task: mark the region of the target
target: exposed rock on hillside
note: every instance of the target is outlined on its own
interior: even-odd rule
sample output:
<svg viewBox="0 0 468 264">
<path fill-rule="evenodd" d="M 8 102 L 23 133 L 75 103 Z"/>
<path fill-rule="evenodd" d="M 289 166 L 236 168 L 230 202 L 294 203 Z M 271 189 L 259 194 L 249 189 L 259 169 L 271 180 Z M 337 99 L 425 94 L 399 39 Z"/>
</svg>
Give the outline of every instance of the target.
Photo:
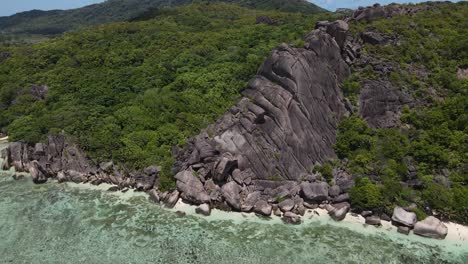
<svg viewBox="0 0 468 264">
<path fill-rule="evenodd" d="M 284 201 L 280 207 L 282 211 L 302 215 L 305 210 L 303 198 L 313 202 L 321 202 L 329 199 L 329 185 L 310 174 L 314 166 L 335 157 L 333 147 L 337 125 L 342 116 L 349 114 L 349 107 L 342 94 L 339 85 L 350 73 L 349 67 L 341 55 L 346 41 L 348 26 L 345 21 L 323 22 L 323 23 L 306 37 L 304 48 L 294 48 L 284 44 L 280 45 L 263 64 L 259 69 L 257 75 L 243 92 L 243 98 L 219 120 L 193 139 L 185 150 L 179 152 L 174 170 L 177 174 L 177 186 L 183 197 L 195 190 L 188 200 L 197 204 L 201 202 L 194 196 L 210 193 L 211 203 L 217 206 L 227 206 L 238 211 L 251 211 L 267 216 L 273 212 L 272 205 Z M 187 190 L 186 177 L 182 177 L 187 171 L 195 173 L 202 181 L 210 182 L 209 187 L 205 184 L 205 190 L 198 188 Z M 341 188 L 335 186 L 334 197 L 339 196 Z"/>
<path fill-rule="evenodd" d="M 243 93 L 244 97 L 225 116 L 194 139 L 184 153 L 178 157 L 177 170 L 183 170 L 191 167 L 204 168 L 210 172 L 207 176 L 212 177 L 219 183 L 225 182 L 236 167 L 242 172 L 249 170 L 253 172 L 253 179 L 270 180 L 297 180 L 302 175 L 307 174 L 316 163 L 335 157 L 332 146 L 335 141 L 336 127 L 340 117 L 348 113 L 338 84 L 349 75 L 349 68 L 342 58 L 339 46 L 332 36 L 320 30 L 315 30 L 306 37 L 305 48 L 293 48 L 284 44 L 277 48 L 259 69 L 258 74 L 249 84 L 248 88 Z"/>
<path fill-rule="evenodd" d="M 355 11 L 352 16 L 351 19 L 358 21 L 362 21 L 363 20 L 369 22 L 376 19 L 383 18 L 388 18 L 397 15 L 409 14 L 410 15 L 423 10 L 423 8 L 416 6 L 406 6 L 395 4 L 390 5 L 386 6 L 382 6 L 379 4 L 374 4 L 373 6 L 367 7 L 362 7 Z"/>
<path fill-rule="evenodd" d="M 359 115 L 364 120 L 373 128 L 384 128 L 395 127 L 400 121 L 400 111 L 403 106 L 412 102 L 412 98 L 410 96 L 403 93 L 398 89 L 394 87 L 389 81 L 382 81 L 368 80 L 363 84 L 363 88 L 359 96 Z"/>
</svg>

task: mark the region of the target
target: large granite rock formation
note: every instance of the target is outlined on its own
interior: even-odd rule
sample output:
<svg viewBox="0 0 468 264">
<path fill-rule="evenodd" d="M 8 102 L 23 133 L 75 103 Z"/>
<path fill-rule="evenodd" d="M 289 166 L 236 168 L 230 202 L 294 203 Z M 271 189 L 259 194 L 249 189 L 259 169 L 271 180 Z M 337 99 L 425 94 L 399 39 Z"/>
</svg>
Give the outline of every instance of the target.
<svg viewBox="0 0 468 264">
<path fill-rule="evenodd" d="M 342 117 L 350 113 L 350 107 L 341 92 L 340 83 L 350 75 L 350 70 L 342 55 L 347 38 L 348 24 L 344 21 L 320 23 L 317 29 L 306 36 L 304 48 L 296 48 L 283 44 L 276 48 L 259 69 L 256 75 L 242 93 L 243 97 L 219 120 L 190 141 L 186 149 L 177 151 L 177 161 L 173 169 L 176 174 L 177 186 L 182 198 L 196 204 L 207 203 L 224 209 L 228 206 L 236 211 L 253 212 L 267 216 L 273 212 L 272 205 L 285 201 L 281 206 L 281 210 L 288 211 L 301 215 L 305 212 L 304 201 L 321 202 L 329 199 L 329 185 L 310 174 L 313 167 L 330 159 L 336 157 L 333 148 L 338 123 Z M 333 196 L 339 196 L 341 188 L 337 193 Z"/>
<path fill-rule="evenodd" d="M 257 75 L 243 92 L 244 97 L 219 120 L 198 136 L 193 139 L 184 153 L 179 155 L 176 170 L 197 169 L 204 167 L 218 184 L 222 184 L 230 178 L 233 170 L 252 171 L 253 180 L 297 180 L 301 176 L 308 173 L 313 166 L 335 156 L 332 146 L 335 141 L 336 127 L 341 117 L 348 113 L 339 85 L 351 72 L 341 56 L 341 48 L 331 34 L 317 29 L 305 38 L 305 48 L 293 48 L 285 44 L 280 45 L 263 64 L 260 68 Z M 339 23 L 338 30 L 344 30 L 347 28 Z"/>
</svg>

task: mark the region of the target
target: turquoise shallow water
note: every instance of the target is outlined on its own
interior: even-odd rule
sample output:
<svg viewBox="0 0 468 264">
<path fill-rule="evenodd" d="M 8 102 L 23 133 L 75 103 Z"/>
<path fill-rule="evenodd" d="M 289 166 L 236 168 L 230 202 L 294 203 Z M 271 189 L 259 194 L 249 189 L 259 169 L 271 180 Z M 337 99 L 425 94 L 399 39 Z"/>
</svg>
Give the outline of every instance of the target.
<svg viewBox="0 0 468 264">
<path fill-rule="evenodd" d="M 309 222 L 300 226 L 289 226 L 267 220 L 247 221 L 233 221 L 200 217 L 193 215 L 178 218 L 174 213 L 149 202 L 144 195 L 129 195 L 121 196 L 101 191 L 74 187 L 66 184 L 50 183 L 43 185 L 34 185 L 30 179 L 15 181 L 8 177 L 0 177 L 0 263 L 468 263 L 468 247 L 444 247 L 443 243 L 433 244 L 387 235 L 362 232 L 362 227 L 350 229 L 343 226 L 330 225 L 322 221 Z"/>
</svg>

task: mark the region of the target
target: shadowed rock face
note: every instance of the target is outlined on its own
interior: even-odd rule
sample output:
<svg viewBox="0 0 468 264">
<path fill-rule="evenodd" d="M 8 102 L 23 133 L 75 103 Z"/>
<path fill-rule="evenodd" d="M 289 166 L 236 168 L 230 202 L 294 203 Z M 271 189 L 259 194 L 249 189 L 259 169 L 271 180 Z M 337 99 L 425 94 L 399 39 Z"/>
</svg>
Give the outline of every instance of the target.
<svg viewBox="0 0 468 264">
<path fill-rule="evenodd" d="M 410 96 L 405 94 L 395 87 L 388 81 L 382 81 L 368 80 L 363 85 L 363 89 L 359 96 L 359 114 L 372 128 L 386 128 L 395 127 L 399 124 L 401 113 L 400 111 L 404 105 L 410 104 L 413 100 Z"/>
<path fill-rule="evenodd" d="M 342 60 L 340 47 L 331 35 L 321 30 L 315 30 L 306 37 L 305 48 L 293 48 L 282 43 L 271 55 L 260 68 L 257 75 L 243 92 L 244 97 L 225 116 L 194 139 L 185 152 L 178 157 L 177 171 L 195 167 L 213 168 L 212 175 L 219 183 L 230 178 L 229 173 L 237 167 L 240 171 L 252 170 L 254 179 L 267 180 L 273 177 L 277 180 L 297 180 L 302 175 L 310 171 L 316 163 L 335 157 L 333 149 L 337 124 L 342 116 L 348 113 L 339 85 L 350 73 L 349 66 Z M 221 172 L 228 175 L 218 176 Z M 230 165 L 226 170 L 226 163 Z"/>
</svg>

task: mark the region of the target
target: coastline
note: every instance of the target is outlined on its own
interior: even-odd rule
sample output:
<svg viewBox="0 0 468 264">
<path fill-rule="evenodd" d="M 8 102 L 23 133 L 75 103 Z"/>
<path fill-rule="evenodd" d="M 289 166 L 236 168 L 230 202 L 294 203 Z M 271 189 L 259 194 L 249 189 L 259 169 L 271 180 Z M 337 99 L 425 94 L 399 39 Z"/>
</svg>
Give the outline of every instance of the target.
<svg viewBox="0 0 468 264">
<path fill-rule="evenodd" d="M 210 221 L 230 221 L 236 224 L 240 224 L 246 221 L 251 221 L 266 224 L 280 224 L 290 226 L 303 227 L 312 222 L 346 228 L 367 235 L 384 235 L 397 240 L 402 239 L 409 241 L 416 241 L 431 245 L 462 247 L 468 248 L 468 226 L 466 226 L 451 222 L 444 222 L 448 229 L 448 233 L 445 239 L 441 240 L 423 237 L 410 233 L 410 235 L 404 235 L 397 232 L 397 228 L 388 221 L 381 220 L 382 225 L 378 227 L 365 224 L 365 218 L 360 215 L 350 213 L 346 214 L 344 220 L 338 222 L 333 220 L 329 215 L 327 210 L 318 208 L 316 209 L 307 209 L 304 216 L 301 217 L 301 224 L 297 225 L 288 225 L 282 222 L 281 217 L 273 215 L 269 217 L 259 217 L 254 213 L 234 212 L 236 211 L 229 212 L 216 209 L 211 209 L 211 216 L 204 216 L 200 215 L 195 212 L 196 206 L 185 203 L 180 198 L 174 208 L 165 208 L 165 210 L 175 212 L 179 211 L 183 212 L 187 215 L 195 216 Z M 109 195 L 113 195 L 117 196 L 121 199 L 130 199 L 137 196 L 149 198 L 148 194 L 144 192 L 138 192 L 134 189 L 130 189 L 126 192 L 116 191 L 118 192 L 109 192 L 108 188 L 116 186 L 111 184 L 103 183 L 99 185 L 93 185 L 89 183 L 80 183 L 66 182 L 61 183 L 72 188 L 77 188 L 85 190 L 90 190 L 99 191 Z M 50 183 L 55 184 L 59 184 L 56 179 L 50 179 Z M 6 144 L 7 140 L 0 140 L 0 144 Z"/>
<path fill-rule="evenodd" d="M 179 199 L 174 207 L 164 209 L 173 212 L 183 212 L 187 215 L 201 218 L 207 221 L 230 221 L 235 224 L 241 224 L 246 221 L 255 222 L 265 224 L 278 224 L 296 227 L 300 228 L 314 222 L 326 225 L 332 225 L 338 227 L 347 228 L 356 232 L 367 235 L 384 235 L 391 239 L 397 240 L 402 239 L 412 242 L 419 242 L 430 245 L 438 245 L 438 246 L 459 248 L 461 247 L 468 248 L 468 226 L 466 226 L 451 222 L 444 222 L 448 229 L 448 233 L 446 238 L 442 240 L 428 238 L 416 235 L 411 232 L 410 235 L 404 235 L 397 232 L 397 227 L 391 224 L 391 222 L 382 220 L 382 225 L 379 227 L 365 224 L 365 218 L 359 215 L 348 213 L 343 221 L 336 221 L 331 218 L 326 209 L 307 209 L 305 215 L 301 217 L 302 221 L 300 225 L 292 225 L 286 224 L 282 221 L 281 217 L 273 215 L 269 217 L 260 217 L 253 213 L 236 212 L 232 211 L 230 212 L 212 208 L 210 216 L 203 216 L 195 212 L 196 206 L 186 203 Z M 120 192 L 108 192 L 107 190 L 114 185 L 104 183 L 98 186 L 87 183 L 81 183 L 65 182 L 66 186 L 88 190 L 103 191 L 110 195 L 115 195 L 122 199 L 130 199 L 137 196 L 149 198 L 148 194 L 144 192 L 136 192 L 133 188 L 124 193 Z"/>
</svg>

